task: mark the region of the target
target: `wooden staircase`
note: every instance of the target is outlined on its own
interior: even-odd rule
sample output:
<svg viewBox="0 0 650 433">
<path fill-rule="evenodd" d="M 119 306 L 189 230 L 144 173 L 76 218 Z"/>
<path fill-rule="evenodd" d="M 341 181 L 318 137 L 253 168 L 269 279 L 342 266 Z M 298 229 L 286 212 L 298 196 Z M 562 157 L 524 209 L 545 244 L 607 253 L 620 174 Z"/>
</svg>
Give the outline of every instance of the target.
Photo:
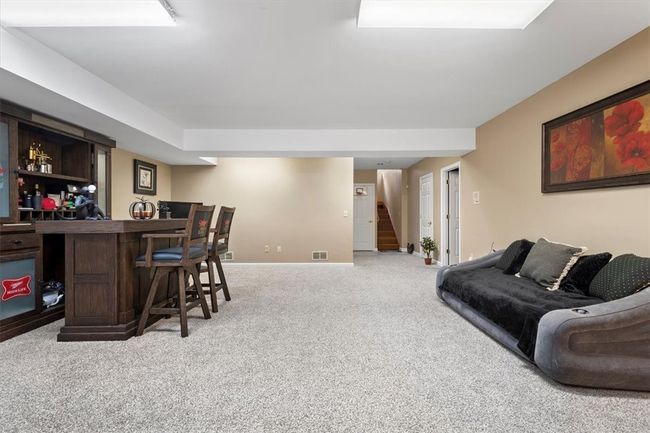
<svg viewBox="0 0 650 433">
<path fill-rule="evenodd" d="M 379 251 L 399 251 L 399 245 L 388 210 L 382 201 L 377 203 L 378 222 L 377 229 L 377 247 Z"/>
</svg>

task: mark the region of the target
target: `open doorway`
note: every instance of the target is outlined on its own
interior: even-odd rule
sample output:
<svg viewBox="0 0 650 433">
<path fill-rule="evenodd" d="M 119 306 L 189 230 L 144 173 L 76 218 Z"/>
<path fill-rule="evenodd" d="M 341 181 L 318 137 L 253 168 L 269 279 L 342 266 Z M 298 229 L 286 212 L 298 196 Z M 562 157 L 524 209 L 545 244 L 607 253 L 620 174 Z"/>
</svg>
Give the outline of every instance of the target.
<svg viewBox="0 0 650 433">
<path fill-rule="evenodd" d="M 460 263 L 461 253 L 460 186 L 460 162 L 457 162 L 441 169 L 441 252 L 440 257 L 443 265 L 451 265 Z"/>
<path fill-rule="evenodd" d="M 381 252 L 389 252 L 400 251 L 403 224 L 402 219 L 402 202 L 405 189 L 402 180 L 402 169 L 382 169 L 377 171 L 377 249 Z"/>
</svg>

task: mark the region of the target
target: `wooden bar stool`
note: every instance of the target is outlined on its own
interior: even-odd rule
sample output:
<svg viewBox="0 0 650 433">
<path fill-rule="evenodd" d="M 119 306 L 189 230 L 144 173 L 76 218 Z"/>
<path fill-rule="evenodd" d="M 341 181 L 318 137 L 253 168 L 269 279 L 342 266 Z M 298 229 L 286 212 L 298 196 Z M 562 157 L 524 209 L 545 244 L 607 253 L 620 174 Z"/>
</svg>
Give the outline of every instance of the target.
<svg viewBox="0 0 650 433">
<path fill-rule="evenodd" d="M 193 204 L 188 215 L 186 229 L 181 233 L 167 233 L 145 234 L 141 237 L 148 240 L 146 253 L 136 259 L 136 267 L 146 267 L 152 270 L 152 281 L 136 334 L 142 336 L 150 314 L 158 314 L 163 315 L 180 314 L 181 336 L 185 338 L 188 334 L 187 319 L 187 312 L 200 304 L 202 308 L 205 320 L 211 317 L 200 279 L 199 270 L 200 264 L 208 259 L 208 251 L 207 247 L 211 223 L 213 217 L 215 206 L 202 206 Z M 178 295 L 174 306 L 169 306 L 169 299 L 154 305 L 160 279 L 171 272 L 176 272 L 178 279 Z M 177 247 L 154 250 L 153 244 L 155 239 L 178 239 L 179 243 Z M 191 274 L 195 285 L 186 289 L 186 282 Z"/>
<path fill-rule="evenodd" d="M 213 312 L 218 312 L 217 299 L 217 292 L 222 289 L 226 301 L 230 301 L 231 299 L 221 261 L 220 256 L 228 251 L 230 232 L 235 211 L 235 208 L 225 207 L 221 206 L 220 210 L 215 228 L 210 230 L 214 234 L 212 242 L 209 246 L 208 255 L 206 262 L 207 267 L 201 266 L 201 273 L 207 272 L 209 277 L 209 283 L 203 283 L 202 287 L 209 287 L 209 290 L 204 290 L 204 294 L 210 294 Z M 215 264 L 219 277 L 219 284 L 215 283 L 214 268 Z"/>
</svg>

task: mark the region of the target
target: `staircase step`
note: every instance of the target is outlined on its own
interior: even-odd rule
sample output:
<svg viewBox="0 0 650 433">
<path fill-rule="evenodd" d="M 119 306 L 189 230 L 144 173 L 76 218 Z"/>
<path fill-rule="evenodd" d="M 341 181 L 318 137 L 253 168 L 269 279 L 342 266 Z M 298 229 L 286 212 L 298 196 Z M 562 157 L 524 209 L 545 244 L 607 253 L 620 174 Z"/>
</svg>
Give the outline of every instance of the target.
<svg viewBox="0 0 650 433">
<path fill-rule="evenodd" d="M 377 207 L 378 222 L 377 227 L 377 249 L 380 251 L 399 251 L 400 248 L 389 213 L 383 202 L 378 202 Z"/>
</svg>

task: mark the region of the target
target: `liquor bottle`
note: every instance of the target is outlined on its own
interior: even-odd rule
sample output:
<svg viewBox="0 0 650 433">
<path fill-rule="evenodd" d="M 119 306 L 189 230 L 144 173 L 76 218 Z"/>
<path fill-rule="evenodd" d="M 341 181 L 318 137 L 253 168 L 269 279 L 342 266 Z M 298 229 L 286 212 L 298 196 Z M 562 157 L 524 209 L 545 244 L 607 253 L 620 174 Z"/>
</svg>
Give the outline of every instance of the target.
<svg viewBox="0 0 650 433">
<path fill-rule="evenodd" d="M 35 190 L 33 200 L 33 206 L 35 210 L 40 211 L 42 208 L 42 197 L 41 193 L 39 189 L 39 185 L 37 183 L 35 186 Z"/>
</svg>

